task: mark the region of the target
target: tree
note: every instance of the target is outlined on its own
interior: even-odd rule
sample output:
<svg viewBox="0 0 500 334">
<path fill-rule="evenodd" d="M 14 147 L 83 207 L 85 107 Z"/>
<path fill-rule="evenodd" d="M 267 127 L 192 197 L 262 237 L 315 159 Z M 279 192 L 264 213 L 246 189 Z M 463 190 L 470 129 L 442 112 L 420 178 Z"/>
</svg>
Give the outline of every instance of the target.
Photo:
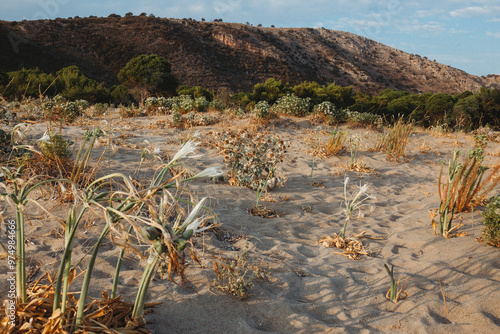
<svg viewBox="0 0 500 334">
<path fill-rule="evenodd" d="M 420 97 L 415 94 L 408 94 L 392 100 L 388 102 L 387 106 L 387 110 L 391 116 L 397 117 L 402 116 L 407 117 L 415 111 L 420 109 L 423 110 L 425 109 L 425 103 L 422 103 Z"/>
<path fill-rule="evenodd" d="M 109 91 L 105 88 L 103 84 L 86 77 L 79 67 L 73 65 L 63 68 L 56 73 L 58 78 L 57 88 L 58 88 L 60 95 L 70 100 L 84 99 L 93 102 L 105 102 L 109 97 Z"/>
<path fill-rule="evenodd" d="M 271 104 L 275 102 L 279 98 L 291 92 L 291 90 L 288 83 L 284 83 L 283 84 L 281 80 L 277 80 L 273 78 L 269 78 L 263 83 L 257 83 L 254 87 L 253 91 L 251 95 L 251 100 L 258 102 L 264 100 Z"/>
<path fill-rule="evenodd" d="M 129 104 L 133 101 L 133 97 L 129 94 L 129 88 L 123 85 L 115 85 L 110 88 L 110 95 L 114 104 L 118 105 L 120 104 L 124 104 L 128 105 Z"/>
<path fill-rule="evenodd" d="M 149 94 L 155 93 L 166 92 L 171 95 L 175 94 L 175 90 L 178 84 L 178 82 L 171 72 L 171 67 L 170 63 L 159 55 L 154 54 L 152 55 L 141 55 L 131 60 L 122 68 L 118 74 L 118 78 L 120 82 L 129 87 L 134 92 L 139 94 L 142 102 Z"/>
<path fill-rule="evenodd" d="M 331 82 L 326 88 L 326 92 L 328 96 L 328 100 L 340 108 L 347 108 L 355 103 L 355 99 L 353 95 L 353 87 L 349 86 L 344 87 Z"/>
<path fill-rule="evenodd" d="M 438 93 L 433 95 L 427 100 L 426 105 L 426 110 L 430 119 L 431 124 L 435 123 L 441 119 L 442 121 L 448 115 L 452 112 L 455 102 L 453 97 L 446 93 Z"/>
<path fill-rule="evenodd" d="M 315 105 L 327 100 L 328 100 L 328 95 L 325 86 L 313 81 L 309 82 L 305 81 L 293 87 L 292 91 L 297 97 L 304 98 L 310 98 L 312 103 Z"/>
<path fill-rule="evenodd" d="M 457 127 L 464 128 L 464 127 L 469 128 L 473 126 L 477 126 L 481 120 L 480 104 L 476 96 L 472 95 L 469 95 L 465 97 L 458 100 L 454 106 L 453 111 L 450 118 L 448 122 L 452 125 Z"/>
<path fill-rule="evenodd" d="M 493 89 L 489 88 L 481 87 L 479 91 L 475 93 L 475 95 L 480 105 L 480 109 L 482 118 L 480 123 L 498 127 L 500 126 L 500 90 Z"/>
<path fill-rule="evenodd" d="M 38 68 L 28 69 L 23 68 L 21 70 L 7 73 L 9 74 L 8 81 L 10 84 L 7 88 L 4 93 L 5 96 L 18 97 L 26 96 L 37 97 L 44 92 L 48 95 L 52 95 L 54 91 L 54 87 L 52 84 L 55 78 L 54 75 L 45 73 Z"/>
</svg>

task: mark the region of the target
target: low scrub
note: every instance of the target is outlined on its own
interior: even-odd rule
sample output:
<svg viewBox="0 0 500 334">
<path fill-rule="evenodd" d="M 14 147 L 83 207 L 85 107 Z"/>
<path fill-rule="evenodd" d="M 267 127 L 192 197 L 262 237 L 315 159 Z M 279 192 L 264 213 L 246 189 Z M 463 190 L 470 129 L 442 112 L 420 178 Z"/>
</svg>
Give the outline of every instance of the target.
<svg viewBox="0 0 500 334">
<path fill-rule="evenodd" d="M 282 162 L 285 154 L 289 145 L 279 137 L 268 132 L 259 133 L 248 130 L 241 130 L 237 131 L 226 131 L 214 134 L 217 149 L 222 155 L 229 171 L 230 183 L 241 186 L 245 186 L 255 190 L 260 189 L 264 186 L 271 188 L 277 181 L 277 177 L 276 173 L 278 164 Z"/>
<path fill-rule="evenodd" d="M 310 98 L 302 98 L 298 97 L 293 94 L 288 94 L 278 99 L 275 104 L 271 107 L 271 112 L 279 114 L 286 114 L 292 116 L 300 116 L 298 117 L 304 116 L 310 112 L 311 104 Z"/>
<path fill-rule="evenodd" d="M 496 196 L 492 198 L 487 206 L 487 211 L 482 214 L 484 219 L 484 227 L 482 233 L 482 239 L 486 244 L 491 245 L 496 247 L 500 247 L 500 196 Z"/>
</svg>

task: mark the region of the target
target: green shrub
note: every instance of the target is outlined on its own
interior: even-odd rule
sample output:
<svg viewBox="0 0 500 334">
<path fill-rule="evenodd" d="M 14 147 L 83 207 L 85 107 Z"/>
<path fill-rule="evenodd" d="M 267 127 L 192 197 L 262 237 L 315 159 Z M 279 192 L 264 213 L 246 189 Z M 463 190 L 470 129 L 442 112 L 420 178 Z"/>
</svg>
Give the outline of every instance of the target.
<svg viewBox="0 0 500 334">
<path fill-rule="evenodd" d="M 145 100 L 144 104 L 146 108 L 149 112 L 153 111 L 157 113 L 164 114 L 168 113 L 170 110 L 172 106 L 172 104 L 170 100 L 164 97 L 150 97 Z"/>
<path fill-rule="evenodd" d="M 137 89 L 141 91 L 146 91 L 152 93 L 161 91 L 174 92 L 178 85 L 178 81 L 171 72 L 171 67 L 170 63 L 159 55 L 151 54 L 153 55 L 141 55 L 129 61 L 120 71 L 117 76 L 121 83 L 129 87 Z"/>
<path fill-rule="evenodd" d="M 157 98 L 155 97 L 148 97 L 144 102 L 144 106 L 149 110 L 150 108 L 154 108 L 154 107 L 158 106 Z"/>
<path fill-rule="evenodd" d="M 336 114 L 335 113 L 337 108 L 336 108 L 334 104 L 328 101 L 324 101 L 324 102 L 315 105 L 313 109 L 313 112 L 318 112 L 322 113 L 327 116 Z"/>
<path fill-rule="evenodd" d="M 484 242 L 488 244 L 496 247 L 500 247 L 500 196 L 494 196 L 491 200 L 487 206 L 487 211 L 482 214 L 484 219 L 484 226 L 482 234 Z"/>
<path fill-rule="evenodd" d="M 290 92 L 291 90 L 288 83 L 284 83 L 280 80 L 277 80 L 273 78 L 269 78 L 263 83 L 258 83 L 254 86 L 252 94 L 248 94 L 249 100 L 256 101 L 260 101 L 264 100 L 271 104 L 277 101 L 281 97 Z M 244 97 L 238 94 L 238 99 L 243 102 L 246 101 Z"/>
<path fill-rule="evenodd" d="M 77 103 L 73 102 L 67 102 L 60 105 L 61 115 L 65 120 L 70 121 L 74 120 L 76 117 L 80 116 L 81 113 Z"/>
<path fill-rule="evenodd" d="M 310 112 L 311 98 L 300 98 L 292 94 L 288 94 L 278 99 L 275 104 L 271 107 L 271 111 L 275 113 L 280 114 L 278 113 L 287 114 L 293 116 L 304 116 Z"/>
<path fill-rule="evenodd" d="M 226 109 L 227 107 L 227 105 L 223 102 L 220 101 L 216 99 L 215 99 L 211 101 L 208 108 L 211 110 L 222 111 Z"/>
<path fill-rule="evenodd" d="M 196 111 L 201 112 L 206 111 L 208 108 L 210 103 L 209 102 L 204 96 L 202 96 L 194 99 L 194 108 Z"/>
<path fill-rule="evenodd" d="M 181 113 L 186 113 L 195 109 L 195 102 L 191 96 L 187 95 L 181 95 L 179 96 L 170 98 L 171 105 L 171 109 Z"/>
<path fill-rule="evenodd" d="M 376 126 L 381 125 L 382 121 L 382 120 L 381 116 L 367 112 L 360 112 L 347 110 L 347 118 L 348 122 L 361 125 L 366 125 L 364 126 L 371 125 L 375 125 Z"/>
<path fill-rule="evenodd" d="M 256 104 L 252 110 L 252 112 L 255 116 L 258 119 L 263 120 L 272 118 L 273 114 L 272 112 L 271 114 L 271 109 L 268 102 L 266 101 L 260 101 L 260 102 Z"/>
<path fill-rule="evenodd" d="M 75 100 L 74 102 L 77 107 L 80 111 L 81 112 L 88 108 L 89 108 L 89 103 L 88 101 L 83 99 L 78 99 L 80 100 Z"/>
<path fill-rule="evenodd" d="M 180 85 L 176 90 L 177 94 L 180 95 L 186 95 L 190 96 L 194 99 L 201 97 L 205 97 L 206 101 L 211 101 L 213 97 L 213 92 L 204 88 L 200 86 L 196 86 L 192 87 L 185 85 Z"/>
<path fill-rule="evenodd" d="M 346 121 L 348 116 L 348 109 L 338 108 L 331 102 L 326 101 L 321 103 L 314 106 L 313 112 L 318 112 L 324 114 L 327 118 L 326 120 L 328 124 L 334 124 L 341 123 Z"/>
<path fill-rule="evenodd" d="M 175 127 L 179 127 L 183 125 L 183 119 L 182 115 L 179 111 L 175 110 L 172 113 L 172 118 L 171 125 Z"/>
<path fill-rule="evenodd" d="M 40 142 L 40 146 L 43 156 L 48 160 L 53 160 L 69 158 L 71 154 L 70 146 L 74 143 L 65 139 L 59 134 L 48 134 L 50 140 L 46 142 Z"/>
</svg>

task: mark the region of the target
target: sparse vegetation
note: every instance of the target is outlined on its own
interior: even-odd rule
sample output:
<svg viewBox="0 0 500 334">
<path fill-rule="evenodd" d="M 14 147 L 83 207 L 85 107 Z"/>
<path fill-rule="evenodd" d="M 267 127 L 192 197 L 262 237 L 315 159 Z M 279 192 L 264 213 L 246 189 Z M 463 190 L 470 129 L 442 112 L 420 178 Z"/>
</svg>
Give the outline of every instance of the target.
<svg viewBox="0 0 500 334">
<path fill-rule="evenodd" d="M 379 135 L 375 147 L 376 151 L 387 151 L 387 161 L 398 161 L 404 156 L 409 137 L 411 133 L 413 125 L 412 123 L 405 123 L 403 119 L 399 119 L 399 120 L 387 133 Z"/>
<path fill-rule="evenodd" d="M 143 314 L 148 287 L 159 261 L 167 261 L 170 275 L 174 272 L 184 279 L 182 253 L 193 235 L 206 229 L 203 225 L 209 217 L 199 215 L 205 210 L 213 215 L 210 210 L 203 206 L 205 198 L 194 205 L 191 199 L 181 199 L 183 190 L 179 185 L 201 177 L 214 177 L 221 174 L 219 169 L 211 167 L 191 177 L 176 181 L 177 177 L 167 180 L 168 173 L 172 172 L 172 168 L 179 165 L 179 160 L 185 158 L 196 150 L 197 144 L 191 140 L 184 144 L 181 148 L 154 178 L 149 187 L 142 189 L 135 186 L 127 176 L 117 173 L 110 174 L 97 179 L 84 188 L 71 187 L 76 200 L 78 191 L 84 202 L 81 206 L 75 201 L 69 210 L 64 226 L 65 239 L 63 256 L 60 261 L 57 277 L 45 288 L 43 303 L 38 303 L 39 298 L 38 285 L 40 280 L 33 285 L 27 285 L 24 242 L 18 242 L 16 250 L 16 293 L 20 303 L 16 309 L 19 321 L 14 325 L 8 325 L 1 319 L 7 334 L 17 332 L 28 322 L 37 328 L 53 332 L 74 331 L 78 329 L 89 330 L 94 324 L 96 302 L 86 303 L 89 284 L 100 245 L 104 237 L 111 233 L 118 239 L 127 238 L 133 229 L 149 247 L 149 256 L 133 307 L 127 311 L 128 320 L 118 317 L 120 323 L 113 322 L 115 326 L 140 326 L 144 325 Z M 102 213 L 106 221 L 104 228 L 95 246 L 82 286 L 78 303 L 68 291 L 75 272 L 71 265 L 75 236 L 84 214 L 91 207 Z M 24 208 L 29 201 L 37 202 L 28 198 L 33 190 L 50 183 L 66 183 L 73 186 L 73 181 L 61 179 L 51 179 L 39 182 L 34 178 L 22 185 L 19 179 L 21 168 L 14 172 L 3 166 L 2 173 L 12 184 L 13 188 L 11 192 L 1 194 L 4 199 L 9 199 L 16 209 L 16 228 L 17 240 L 25 240 L 24 230 L 25 214 Z M 46 133 L 42 140 L 50 154 L 60 157 L 66 155 L 66 146 L 63 141 Z M 85 140 L 79 151 L 77 161 L 87 164 L 92 144 L 85 149 Z M 187 217 L 182 208 L 182 202 L 194 207 Z M 121 245 L 141 254 L 136 246 L 122 242 Z M 100 330 L 110 330 L 111 322 L 106 325 L 101 324 Z M 119 275 L 119 265 L 117 265 L 115 282 Z M 169 189 L 177 189 L 176 195 L 171 194 Z M 111 303 L 120 308 L 124 303 Z M 116 190 L 112 190 L 107 187 L 112 183 Z M 110 312 L 113 306 L 109 305 L 105 309 Z M 40 315 L 33 319 L 32 313 Z M 75 168 L 83 167 L 78 163 Z M 95 132 L 91 137 L 95 139 Z M 191 256 L 196 257 L 192 251 Z"/>
<path fill-rule="evenodd" d="M 262 279 L 266 278 L 266 272 L 261 268 L 253 264 L 252 263 L 248 249 L 244 249 L 237 253 L 235 260 L 226 260 L 221 258 L 213 261 L 213 267 L 217 276 L 212 285 L 218 289 L 233 295 L 237 297 L 241 300 L 248 298 L 255 279 Z"/>
<path fill-rule="evenodd" d="M 482 234 L 483 241 L 487 244 L 496 247 L 500 247 L 500 196 L 494 196 L 489 202 L 487 206 L 487 211 L 483 213 L 484 223 Z"/>
<path fill-rule="evenodd" d="M 262 187 L 273 188 L 278 182 L 278 175 L 276 175 L 278 164 L 282 162 L 287 150 L 288 144 L 280 138 L 268 132 L 255 132 L 247 130 L 242 130 L 238 131 L 226 131 L 214 134 L 215 144 L 219 151 L 223 156 L 227 167 L 229 171 L 229 182 L 234 185 L 245 186 L 255 190 L 259 189 Z"/>
<path fill-rule="evenodd" d="M 458 160 L 460 155 L 460 151 L 453 150 L 453 157 L 448 166 L 448 177 L 444 182 L 442 179 L 443 175 L 444 161 L 442 165 L 438 184 L 440 201 L 441 201 L 438 211 L 439 215 L 439 225 L 432 219 L 434 231 L 438 227 L 438 233 L 446 237 L 457 227 L 452 227 L 452 223 L 455 213 L 471 210 L 475 206 L 483 202 L 488 193 L 491 192 L 500 181 L 498 174 L 500 170 L 500 165 L 493 167 L 488 176 L 484 177 L 488 168 L 482 165 L 484 157 L 483 151 L 486 146 L 486 138 L 481 136 L 475 136 L 476 145 L 474 149 L 469 152 L 462 165 Z"/>
<path fill-rule="evenodd" d="M 385 268 L 390 278 L 390 288 L 386 295 L 386 298 L 395 303 L 399 302 L 397 301 L 405 298 L 409 295 L 403 290 L 407 280 L 408 279 L 404 278 L 405 282 L 400 284 L 401 278 L 396 282 L 394 276 L 394 265 L 392 265 L 390 271 L 388 266 L 384 263 L 384 268 Z"/>
</svg>

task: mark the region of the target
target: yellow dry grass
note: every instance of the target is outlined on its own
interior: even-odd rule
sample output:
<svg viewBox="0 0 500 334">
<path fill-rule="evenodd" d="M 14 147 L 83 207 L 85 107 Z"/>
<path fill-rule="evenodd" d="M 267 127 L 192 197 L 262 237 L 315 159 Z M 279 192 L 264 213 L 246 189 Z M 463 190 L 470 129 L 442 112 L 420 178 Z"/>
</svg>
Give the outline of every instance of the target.
<svg viewBox="0 0 500 334">
<path fill-rule="evenodd" d="M 133 304 L 122 301 L 120 296 L 111 299 L 104 291 L 101 299 L 93 299 L 85 306 L 84 327 L 77 329 L 73 328 L 76 317 L 76 307 L 78 300 L 73 293 L 68 295 L 67 307 L 64 315 L 59 308 L 53 313 L 54 291 L 54 283 L 49 275 L 45 274 L 34 283 L 27 291 L 28 297 L 26 303 L 17 303 L 15 326 L 10 325 L 4 307 L 0 310 L 4 316 L 0 320 L 0 334 L 24 333 L 29 334 L 39 333 L 44 334 L 89 333 L 104 334 L 114 333 L 127 334 L 143 334 L 151 332 L 140 327 L 142 323 L 132 323 L 130 317 L 133 308 Z M 155 306 L 160 303 L 148 303 L 147 307 Z"/>
</svg>

